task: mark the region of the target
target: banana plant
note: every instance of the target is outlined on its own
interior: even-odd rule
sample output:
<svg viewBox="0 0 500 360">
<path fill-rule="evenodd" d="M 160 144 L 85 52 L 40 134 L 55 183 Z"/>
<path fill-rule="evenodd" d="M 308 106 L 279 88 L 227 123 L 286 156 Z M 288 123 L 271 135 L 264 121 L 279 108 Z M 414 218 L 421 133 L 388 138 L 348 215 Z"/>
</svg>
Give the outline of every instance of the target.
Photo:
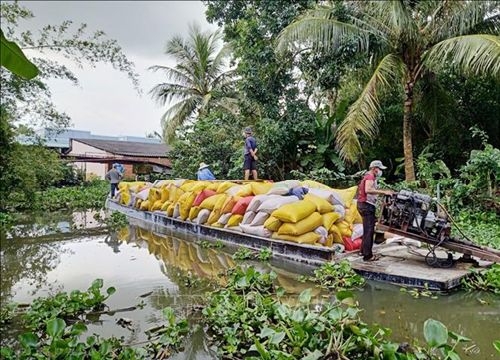
<svg viewBox="0 0 500 360">
<path fill-rule="evenodd" d="M 32 79 L 38 75 L 39 71 L 37 67 L 27 58 L 21 49 L 15 42 L 7 40 L 2 30 L 0 30 L 0 65 L 13 73 L 18 76 L 24 79 L 28 80 Z"/>
</svg>

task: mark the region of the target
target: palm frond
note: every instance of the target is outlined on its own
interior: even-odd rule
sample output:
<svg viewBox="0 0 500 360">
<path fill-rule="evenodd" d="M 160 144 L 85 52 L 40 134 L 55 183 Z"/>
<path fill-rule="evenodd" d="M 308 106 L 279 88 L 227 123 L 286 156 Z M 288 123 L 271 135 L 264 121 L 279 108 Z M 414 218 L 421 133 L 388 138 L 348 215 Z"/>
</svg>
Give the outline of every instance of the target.
<svg viewBox="0 0 500 360">
<path fill-rule="evenodd" d="M 428 37 L 431 44 L 438 42 L 451 37 L 469 34 L 476 28 L 482 25 L 495 24 L 495 17 L 490 15 L 496 8 L 498 13 L 498 1 L 441 1 L 439 6 L 433 14 L 429 16 L 428 23 L 424 29 L 424 36 Z"/>
<path fill-rule="evenodd" d="M 414 19 L 409 12 L 409 7 L 401 0 L 393 0 L 389 1 L 371 1 L 367 13 L 371 15 L 372 18 L 385 25 L 386 30 L 394 41 L 399 41 L 402 39 L 413 41 L 419 38 L 418 28 Z"/>
<path fill-rule="evenodd" d="M 430 68 L 436 70 L 446 66 L 451 66 L 465 73 L 482 74 L 487 74 L 500 79 L 500 37 L 492 35 L 479 34 L 477 35 L 467 35 L 451 38 L 440 42 L 428 50 L 423 56 L 424 64 Z"/>
<path fill-rule="evenodd" d="M 177 69 L 166 66 L 158 65 L 153 65 L 148 68 L 148 70 L 155 72 L 161 71 L 166 75 L 167 79 L 186 86 L 192 84 L 192 80 L 189 76 L 190 74 L 182 71 L 182 68 Z"/>
<path fill-rule="evenodd" d="M 170 107 L 164 114 L 161 119 L 163 131 L 163 138 L 170 142 L 174 141 L 175 135 L 175 131 L 187 121 L 192 118 L 197 109 L 199 105 L 199 100 L 195 98 L 188 98 L 177 103 Z"/>
<path fill-rule="evenodd" d="M 285 28 L 278 37 L 276 47 L 278 52 L 283 52 L 291 45 L 295 43 L 310 43 L 313 47 L 328 50 L 334 49 L 347 40 L 352 38 L 357 39 L 359 48 L 367 48 L 369 32 L 355 25 L 336 20 L 331 17 L 331 10 L 320 7 L 307 12 Z"/>
<path fill-rule="evenodd" d="M 193 96 L 197 96 L 201 95 L 194 89 L 180 84 L 170 83 L 160 83 L 153 87 L 148 93 L 162 106 L 174 100 L 182 100 L 189 97 Z"/>
<path fill-rule="evenodd" d="M 351 106 L 346 117 L 337 130 L 336 142 L 337 148 L 342 159 L 354 163 L 362 152 L 361 145 L 359 139 L 359 133 L 363 134 L 369 138 L 375 138 L 378 129 L 379 101 L 380 95 L 386 90 L 397 85 L 402 83 L 404 69 L 404 65 L 400 57 L 394 54 L 388 54 L 381 60 L 367 84 L 356 101 Z"/>
</svg>

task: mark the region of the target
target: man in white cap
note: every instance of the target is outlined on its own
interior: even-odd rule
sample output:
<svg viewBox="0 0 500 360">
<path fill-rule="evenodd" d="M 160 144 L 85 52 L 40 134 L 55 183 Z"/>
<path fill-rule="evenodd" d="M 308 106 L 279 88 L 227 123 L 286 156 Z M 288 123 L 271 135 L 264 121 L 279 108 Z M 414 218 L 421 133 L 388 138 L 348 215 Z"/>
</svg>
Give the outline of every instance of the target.
<svg viewBox="0 0 500 360">
<path fill-rule="evenodd" d="M 370 163 L 369 170 L 365 175 L 361 181 L 358 188 L 358 195 L 357 204 L 358 210 L 363 219 L 363 229 L 362 248 L 361 252 L 364 261 L 375 261 L 379 258 L 372 253 L 376 219 L 375 215 L 377 195 L 391 195 L 393 191 L 378 189 L 377 182 L 377 178 L 381 177 L 383 169 L 387 169 L 380 160 L 375 160 Z"/>
<path fill-rule="evenodd" d="M 197 175 L 197 179 L 200 180 L 216 180 L 215 176 L 213 174 L 210 170 L 208 165 L 206 163 L 202 162 L 203 163 L 200 163 L 199 169 Z"/>
</svg>

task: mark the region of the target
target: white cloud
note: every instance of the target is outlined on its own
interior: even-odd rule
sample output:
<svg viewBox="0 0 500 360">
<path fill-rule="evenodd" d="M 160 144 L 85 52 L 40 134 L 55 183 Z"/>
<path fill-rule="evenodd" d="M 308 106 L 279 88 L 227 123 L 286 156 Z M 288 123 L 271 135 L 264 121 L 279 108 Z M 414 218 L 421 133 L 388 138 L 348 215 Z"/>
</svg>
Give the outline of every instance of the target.
<svg viewBox="0 0 500 360">
<path fill-rule="evenodd" d="M 134 2 L 78 2 L 40 1 L 38 2 L 21 2 L 21 5 L 28 7 L 34 12 L 36 17 L 25 24 L 24 28 L 37 29 L 47 24 L 57 24 L 65 20 L 72 20 L 76 23 L 87 23 L 89 30 L 104 30 L 109 37 L 117 39 L 126 55 L 135 63 L 143 92 L 141 96 L 137 94 L 128 78 L 108 65 L 99 65 L 94 69 L 88 67 L 82 70 L 71 66 L 81 82 L 79 88 L 61 80 L 49 80 L 53 96 L 53 100 L 59 110 L 64 111 L 71 116 L 74 128 L 91 131 L 96 134 L 113 135 L 127 135 L 144 136 L 147 132 L 160 131 L 160 118 L 165 109 L 160 108 L 149 96 L 148 91 L 157 83 L 162 81 L 161 74 L 148 71 L 148 67 L 155 64 L 174 65 L 163 53 L 164 47 L 170 36 L 187 34 L 189 24 L 196 22 L 206 29 L 216 29 L 213 25 L 207 23 L 204 16 L 205 7 L 198 1 Z"/>
</svg>

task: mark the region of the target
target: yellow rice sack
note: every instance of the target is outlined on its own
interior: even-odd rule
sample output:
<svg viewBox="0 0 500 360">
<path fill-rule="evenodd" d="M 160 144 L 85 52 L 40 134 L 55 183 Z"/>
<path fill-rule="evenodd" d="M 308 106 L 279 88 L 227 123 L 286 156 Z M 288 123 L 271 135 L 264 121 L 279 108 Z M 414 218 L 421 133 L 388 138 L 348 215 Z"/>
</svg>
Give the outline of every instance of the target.
<svg viewBox="0 0 500 360">
<path fill-rule="evenodd" d="M 267 194 L 267 193 L 272 187 L 272 183 L 264 182 L 253 182 L 249 185 L 251 185 L 251 188 L 254 195 L 260 195 Z"/>
<path fill-rule="evenodd" d="M 331 212 L 333 211 L 333 205 L 325 199 L 324 199 L 312 194 L 305 194 L 304 199 L 312 202 L 316 205 L 316 209 L 320 214 Z"/>
<path fill-rule="evenodd" d="M 186 192 L 180 197 L 178 202 L 180 205 L 179 212 L 180 210 L 180 216 L 182 220 L 186 220 L 189 216 L 189 212 L 195 199 L 197 195 L 197 193 L 193 192 Z"/>
<path fill-rule="evenodd" d="M 333 237 L 333 242 L 343 244 L 342 235 L 338 227 L 335 224 L 331 226 L 329 230 L 330 235 Z"/>
<path fill-rule="evenodd" d="M 326 247 L 332 247 L 334 241 L 334 237 L 333 234 L 330 234 L 326 239 L 326 240 L 325 244 L 322 244 Z"/>
<path fill-rule="evenodd" d="M 129 183 L 128 187 L 130 191 L 135 193 L 139 192 L 144 188 L 146 187 L 146 183 L 144 182 L 133 182 Z"/>
<path fill-rule="evenodd" d="M 231 213 L 232 210 L 238 199 L 238 198 L 232 196 L 228 196 L 226 199 L 221 211 L 222 214 Z"/>
<path fill-rule="evenodd" d="M 148 201 L 149 199 L 150 204 L 154 204 L 156 201 L 161 199 L 161 193 L 159 189 L 154 188 L 150 188 L 148 196 Z"/>
<path fill-rule="evenodd" d="M 218 186 L 218 187 L 216 191 L 218 193 L 225 193 L 227 190 L 236 185 L 237 184 L 227 181 L 223 182 Z"/>
<path fill-rule="evenodd" d="M 185 192 L 191 191 L 192 186 L 196 185 L 196 182 L 192 180 L 186 180 L 179 188 Z"/>
<path fill-rule="evenodd" d="M 227 194 L 219 194 L 222 195 L 217 201 L 207 221 L 208 224 L 210 225 L 218 221 L 222 213 L 221 211 L 225 202 L 227 198 Z"/>
<path fill-rule="evenodd" d="M 206 189 L 214 191 L 218 191 L 217 190 L 220 184 L 217 182 L 213 182 L 215 183 L 209 183 L 211 184 L 207 185 Z"/>
<path fill-rule="evenodd" d="M 201 208 L 197 206 L 193 206 L 189 211 L 189 219 L 192 221 L 197 218 L 198 215 L 201 209 Z"/>
<path fill-rule="evenodd" d="M 142 203 L 143 200 L 139 199 L 136 199 L 135 202 L 134 207 L 140 209 L 140 207 Z"/>
<path fill-rule="evenodd" d="M 163 203 L 161 209 L 159 210 L 163 211 L 167 211 L 168 207 L 172 204 L 168 201 L 167 201 Z"/>
<path fill-rule="evenodd" d="M 218 228 L 222 228 L 225 226 L 217 222 L 213 224 L 210 225 L 213 227 Z"/>
<path fill-rule="evenodd" d="M 123 182 L 123 181 L 118 184 L 118 188 L 121 192 L 122 191 L 127 189 L 128 190 L 131 183 L 127 182 Z"/>
<path fill-rule="evenodd" d="M 357 186 L 355 186 L 345 189 L 333 189 L 340 197 L 342 199 L 343 203 L 346 208 L 349 207 L 356 194 L 357 188 Z"/>
<path fill-rule="evenodd" d="M 280 208 L 274 211 L 271 215 L 280 220 L 284 222 L 288 222 L 295 223 L 305 218 L 311 214 L 316 211 L 316 206 L 313 202 L 305 200 L 301 200 L 292 203 L 281 206 Z"/>
<path fill-rule="evenodd" d="M 198 181 L 193 184 L 190 190 L 190 191 L 198 193 L 204 190 L 210 183 L 208 182 L 202 181 Z"/>
<path fill-rule="evenodd" d="M 235 195 L 241 197 L 245 197 L 253 195 L 251 183 L 249 183 L 240 187 L 240 188 Z"/>
<path fill-rule="evenodd" d="M 243 215 L 242 215 L 235 214 L 231 216 L 226 225 L 228 227 L 238 226 L 243 219 Z"/>
<path fill-rule="evenodd" d="M 131 196 L 129 191 L 127 190 L 122 190 L 121 194 L 120 203 L 120 204 L 125 205 L 129 205 L 131 200 Z"/>
<path fill-rule="evenodd" d="M 150 201 L 148 200 L 144 200 L 146 201 L 142 201 L 140 205 L 140 210 L 147 211 L 149 211 Z"/>
<path fill-rule="evenodd" d="M 161 199 L 163 203 L 164 203 L 169 200 L 169 190 L 168 186 L 164 186 L 160 189 L 161 195 Z"/>
<path fill-rule="evenodd" d="M 153 211 L 160 210 L 163 204 L 161 200 L 156 200 L 158 201 L 155 201 L 151 207 L 151 211 Z"/>
<path fill-rule="evenodd" d="M 321 235 L 318 234 L 313 232 L 309 232 L 298 236 L 288 235 L 280 235 L 276 232 L 274 232 L 272 236 L 273 239 L 277 239 L 290 241 L 302 244 L 314 244 L 321 239 Z"/>
<path fill-rule="evenodd" d="M 352 228 L 353 230 L 352 224 L 351 224 L 344 220 L 335 224 L 338 228 L 342 236 L 344 236 L 351 237 L 352 233 Z"/>
<path fill-rule="evenodd" d="M 280 235 L 293 235 L 298 236 L 312 231 L 323 224 L 323 219 L 321 215 L 317 212 L 313 212 L 312 214 L 296 223 L 285 223 L 279 228 L 278 233 Z"/>
<path fill-rule="evenodd" d="M 328 190 L 333 190 L 330 187 L 319 182 L 312 180 L 306 180 L 301 182 L 301 185 L 305 187 L 312 188 Z"/>
<path fill-rule="evenodd" d="M 347 210 L 346 208 L 346 213 L 344 219 L 346 221 L 351 224 L 355 222 L 360 223 L 362 223 L 362 219 L 357 209 L 357 202 L 353 200 L 351 204 Z"/>
<path fill-rule="evenodd" d="M 173 203 L 177 202 L 180 197 L 184 192 L 184 191 L 173 184 L 169 186 L 169 201 L 171 201 Z"/>
<path fill-rule="evenodd" d="M 177 203 L 171 203 L 167 209 L 167 215 L 168 217 L 172 217 L 173 215 L 176 204 Z"/>
<path fill-rule="evenodd" d="M 272 216 L 270 216 L 264 223 L 264 227 L 269 230 L 275 232 L 280 228 L 283 223 L 278 219 Z"/>
<path fill-rule="evenodd" d="M 216 194 L 205 199 L 200 205 L 201 208 L 206 209 L 213 210 L 214 207 L 217 202 L 218 201 L 222 198 L 224 198 L 225 200 L 226 195 L 224 194 Z"/>
<path fill-rule="evenodd" d="M 323 225 L 325 228 L 326 229 L 330 229 L 331 227 L 341 216 L 339 213 L 334 212 L 330 212 L 322 215 L 323 221 Z"/>
</svg>

